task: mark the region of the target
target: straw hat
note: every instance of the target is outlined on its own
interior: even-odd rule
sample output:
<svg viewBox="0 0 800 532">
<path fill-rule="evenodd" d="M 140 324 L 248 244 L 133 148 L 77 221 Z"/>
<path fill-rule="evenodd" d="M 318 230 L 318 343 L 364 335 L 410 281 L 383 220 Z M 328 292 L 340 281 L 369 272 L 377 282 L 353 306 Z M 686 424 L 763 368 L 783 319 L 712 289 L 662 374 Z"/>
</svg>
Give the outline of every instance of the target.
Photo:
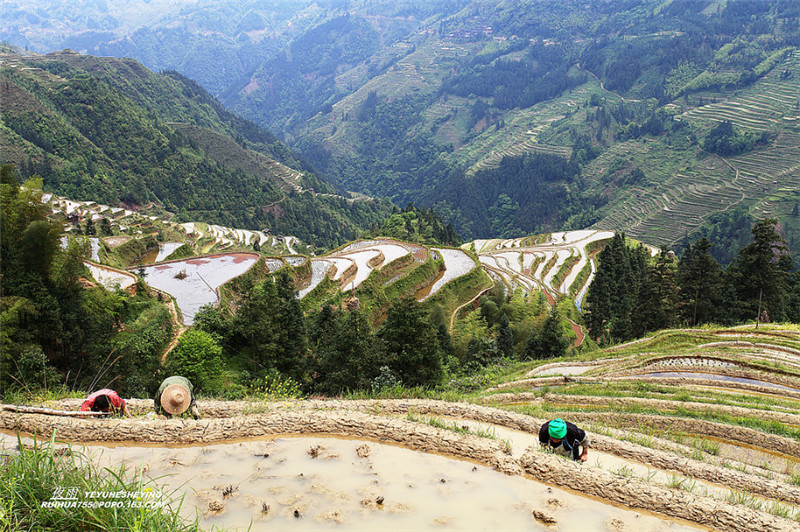
<svg viewBox="0 0 800 532">
<path fill-rule="evenodd" d="M 170 415 L 177 415 L 181 414 L 187 410 L 191 402 L 191 394 L 185 386 L 178 384 L 172 384 L 167 387 L 161 395 L 160 402 L 163 409 Z"/>
</svg>

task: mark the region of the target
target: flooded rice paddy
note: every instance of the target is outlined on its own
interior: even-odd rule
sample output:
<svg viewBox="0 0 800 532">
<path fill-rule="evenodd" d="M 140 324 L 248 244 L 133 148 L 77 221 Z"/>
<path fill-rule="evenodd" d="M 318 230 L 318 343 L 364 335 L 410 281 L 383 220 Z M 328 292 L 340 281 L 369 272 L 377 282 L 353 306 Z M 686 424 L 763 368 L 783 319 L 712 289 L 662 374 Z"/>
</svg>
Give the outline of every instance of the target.
<svg viewBox="0 0 800 532">
<path fill-rule="evenodd" d="M 749 384 L 781 390 L 793 392 L 800 392 L 798 389 L 775 383 L 749 378 L 698 372 L 650 372 L 638 376 L 645 377 L 678 378 L 715 380 L 729 382 L 735 382 L 745 384 Z"/>
<path fill-rule="evenodd" d="M 152 248 L 145 254 L 139 262 L 141 264 L 152 264 L 166 260 L 172 253 L 184 244 L 181 242 L 170 242 L 166 243 L 159 243 L 158 248 Z"/>
<path fill-rule="evenodd" d="M 84 262 L 95 280 L 108 290 L 112 290 L 119 289 L 123 290 L 136 283 L 136 277 L 131 274 L 122 272 L 106 267 L 102 267 L 89 262 Z"/>
<path fill-rule="evenodd" d="M 790 475 L 800 471 L 800 459 L 790 455 L 782 453 L 777 450 L 770 450 L 740 442 L 734 442 L 706 435 L 701 435 L 697 438 L 704 438 L 708 440 L 716 442 L 720 448 L 719 456 L 768 470 Z"/>
<path fill-rule="evenodd" d="M 351 279 L 343 289 L 343 291 L 348 291 L 357 288 L 368 277 L 371 272 L 371 268 L 368 264 L 369 261 L 374 259 L 380 255 L 380 251 L 373 249 L 365 249 L 365 250 L 349 253 L 346 257 L 354 262 L 357 268 L 355 276 Z"/>
<path fill-rule="evenodd" d="M 300 290 L 297 295 L 298 298 L 302 298 L 313 290 L 325 277 L 331 267 L 331 262 L 323 259 L 311 259 L 311 263 L 312 275 L 310 284 L 306 287 Z"/>
<path fill-rule="evenodd" d="M 437 279 L 431 288 L 428 294 L 417 299 L 422 301 L 435 294 L 447 283 L 470 272 L 476 267 L 476 263 L 464 251 L 460 250 L 441 248 L 431 248 L 441 255 L 444 261 L 445 270 L 442 276 Z"/>
<path fill-rule="evenodd" d="M 237 253 L 219 254 L 148 266 L 144 268 L 148 284 L 173 296 L 182 312 L 184 324 L 191 325 L 195 314 L 204 304 L 218 304 L 217 289 L 226 282 L 246 272 L 258 259 L 257 254 Z"/>
<path fill-rule="evenodd" d="M 528 373 L 525 377 L 538 377 L 564 375 L 580 375 L 590 370 L 595 369 L 599 366 L 596 365 L 578 365 L 574 366 L 568 366 L 544 368 L 540 371 L 535 370 Z"/>
<path fill-rule="evenodd" d="M 186 493 L 181 513 L 192 520 L 198 513 L 204 530 L 217 526 L 231 530 L 276 531 L 346 530 L 351 531 L 400 530 L 483 530 L 524 531 L 539 530 L 586 531 L 633 530 L 666 531 L 703 530 L 651 514 L 621 508 L 519 476 L 509 476 L 478 464 L 374 442 L 340 438 L 303 436 L 256 440 L 198 447 L 88 447 L 96 463 L 107 468 L 122 464 L 131 469 L 146 470 L 167 492 Z M 554 520 L 550 525 L 540 521 L 535 515 Z"/>
</svg>

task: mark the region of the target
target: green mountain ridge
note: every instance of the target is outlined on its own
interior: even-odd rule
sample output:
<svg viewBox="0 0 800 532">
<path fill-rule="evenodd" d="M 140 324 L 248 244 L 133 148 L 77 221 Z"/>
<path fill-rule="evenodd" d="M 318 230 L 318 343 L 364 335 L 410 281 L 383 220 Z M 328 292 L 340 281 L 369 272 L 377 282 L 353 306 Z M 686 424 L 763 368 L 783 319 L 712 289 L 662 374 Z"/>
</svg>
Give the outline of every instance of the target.
<svg viewBox="0 0 800 532">
<path fill-rule="evenodd" d="M 266 228 L 277 234 L 294 234 L 311 245 L 335 246 L 354 238 L 384 218 L 392 207 L 386 202 L 364 198 L 353 201 L 338 188 L 327 184 L 310 172 L 310 166 L 267 131 L 228 112 L 200 86 L 177 73 L 153 73 L 134 60 L 90 57 L 67 51 L 42 56 L 2 54 L 3 115 L 0 136 L 3 146 L 3 162 L 17 164 L 23 176 L 41 174 L 46 190 L 80 200 L 90 200 L 160 215 L 176 214 L 175 221 L 202 221 L 259 230 Z"/>
<path fill-rule="evenodd" d="M 101 6 L 46 0 L 47 11 L 36 10 L 26 2 L 4 12 L 10 24 L 0 29 L 0 38 L 45 50 L 68 46 L 97 55 L 132 56 L 155 69 L 178 70 L 208 88 L 226 107 L 268 128 L 301 154 L 330 182 L 342 188 L 436 210 L 466 238 L 596 227 L 626 232 L 654 243 L 677 246 L 702 234 L 734 232 L 725 214 L 742 208 L 751 220 L 775 215 L 794 255 L 800 248 L 800 225 L 796 216 L 797 155 L 793 150 L 797 110 L 796 48 L 800 40 L 800 9 L 792 2 L 638 0 L 614 2 L 510 0 L 498 4 L 472 0 L 455 0 L 438 3 L 349 1 L 266 5 L 252 1 L 233 5 L 223 0 L 157 12 L 145 2 L 111 12 Z M 737 137 L 766 133 L 766 140 L 735 156 L 706 151 L 706 136 L 724 120 L 731 120 Z M 568 158 L 571 169 L 551 175 L 552 157 Z M 149 23 L 142 23 L 142 13 L 151 13 Z M 718 246 L 731 247 L 731 237 Z"/>
</svg>

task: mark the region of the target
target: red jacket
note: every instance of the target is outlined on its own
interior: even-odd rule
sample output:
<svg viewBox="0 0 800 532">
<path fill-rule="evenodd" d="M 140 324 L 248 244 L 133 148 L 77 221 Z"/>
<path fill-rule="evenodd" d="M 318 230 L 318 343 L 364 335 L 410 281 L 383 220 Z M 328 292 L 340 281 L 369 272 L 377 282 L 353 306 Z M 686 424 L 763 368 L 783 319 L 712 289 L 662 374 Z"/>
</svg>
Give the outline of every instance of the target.
<svg viewBox="0 0 800 532">
<path fill-rule="evenodd" d="M 110 404 L 116 409 L 121 409 L 125 403 L 123 399 L 114 391 L 109 389 L 102 389 L 89 395 L 83 403 L 80 409 L 82 411 L 90 411 L 94 405 L 95 401 L 99 396 L 104 395 L 108 396 Z"/>
</svg>

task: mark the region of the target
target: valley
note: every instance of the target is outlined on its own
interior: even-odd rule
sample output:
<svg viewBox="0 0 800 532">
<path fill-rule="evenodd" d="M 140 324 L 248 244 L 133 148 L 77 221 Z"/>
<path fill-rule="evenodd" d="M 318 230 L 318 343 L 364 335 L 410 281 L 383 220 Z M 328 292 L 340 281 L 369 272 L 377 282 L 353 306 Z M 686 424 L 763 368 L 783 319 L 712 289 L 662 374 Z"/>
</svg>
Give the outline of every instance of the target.
<svg viewBox="0 0 800 532">
<path fill-rule="evenodd" d="M 793 1 L 518 0 L 490 3 L 479 0 L 141 1 L 126 3 L 14 0 L 0 8 L 0 530 L 84 531 L 91 530 L 379 530 L 800 531 L 800 41 L 800 7 Z M 187 378 L 199 411 L 157 415 L 158 386 L 175 374 Z M 111 388 L 125 401 L 108 411 L 80 411 L 87 394 Z M 540 427 L 549 422 L 551 441 L 572 460 L 538 444 Z"/>
</svg>

